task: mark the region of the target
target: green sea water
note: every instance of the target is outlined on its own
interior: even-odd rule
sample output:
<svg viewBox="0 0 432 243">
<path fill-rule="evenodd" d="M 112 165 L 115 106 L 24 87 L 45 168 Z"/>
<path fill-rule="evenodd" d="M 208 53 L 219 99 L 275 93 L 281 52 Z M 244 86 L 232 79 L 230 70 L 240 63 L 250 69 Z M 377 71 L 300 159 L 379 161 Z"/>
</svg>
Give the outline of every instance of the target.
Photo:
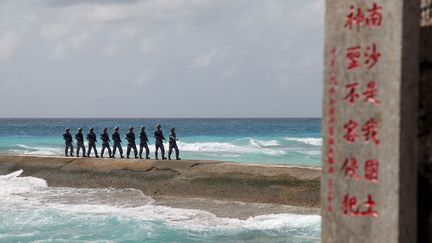
<svg viewBox="0 0 432 243">
<path fill-rule="evenodd" d="M 0 176 L 0 242 L 319 242 L 320 228 L 320 216 L 314 215 L 276 214 L 255 216 L 246 219 L 222 218 L 203 210 L 183 209 L 156 205 L 152 199 L 133 189 L 95 189 L 49 188 L 44 180 L 32 177 L 18 177 L 23 171 L 18 171 L 11 174 Z"/>
<path fill-rule="evenodd" d="M 83 128 L 85 135 L 90 127 L 94 128 L 99 140 L 99 135 L 105 127 L 111 132 L 115 126 L 120 126 L 120 132 L 123 137 L 130 126 L 135 127 L 137 132 L 140 126 L 145 126 L 149 138 L 150 156 L 154 159 L 154 139 L 152 135 L 156 124 L 161 124 L 166 138 L 170 128 L 175 126 L 178 139 L 178 146 L 180 150 L 180 156 L 184 159 L 197 159 L 229 161 L 243 163 L 278 164 L 320 166 L 322 141 L 320 130 L 321 126 L 321 119 L 307 118 L 299 118 L 233 119 L 229 118 L 219 119 L 153 119 L 0 119 L 0 154 L 64 155 L 64 142 L 62 136 L 65 128 L 70 128 L 73 136 L 79 127 Z M 100 140 L 97 147 L 100 152 L 101 145 Z M 124 138 L 123 148 L 127 146 Z M 167 140 L 164 147 L 168 149 Z"/>
</svg>

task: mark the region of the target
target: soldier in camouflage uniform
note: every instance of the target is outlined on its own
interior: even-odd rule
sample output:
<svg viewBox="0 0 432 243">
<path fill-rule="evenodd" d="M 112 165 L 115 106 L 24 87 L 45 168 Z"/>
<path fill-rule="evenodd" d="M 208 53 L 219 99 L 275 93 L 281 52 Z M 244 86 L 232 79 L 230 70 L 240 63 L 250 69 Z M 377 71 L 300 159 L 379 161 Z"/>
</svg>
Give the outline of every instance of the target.
<svg viewBox="0 0 432 243">
<path fill-rule="evenodd" d="M 149 141 L 145 131 L 145 127 L 143 125 L 140 130 L 140 145 L 139 156 L 141 160 L 142 158 L 143 147 L 146 151 L 146 159 L 150 159 L 149 154 L 149 149 L 147 143 Z"/>
<path fill-rule="evenodd" d="M 123 154 L 122 143 L 121 145 L 122 141 L 119 132 L 119 127 L 115 127 L 114 130 L 114 132 L 112 134 L 112 139 L 114 143 L 113 145 L 113 149 L 112 158 L 115 158 L 116 150 L 118 148 L 121 158 L 124 158 Z"/>
<path fill-rule="evenodd" d="M 171 160 L 172 149 L 173 150 L 174 148 L 176 155 L 176 160 L 180 160 L 178 147 L 176 142 L 178 141 L 177 136 L 176 138 L 175 127 L 171 128 L 169 136 L 169 144 L 168 159 Z"/>
<path fill-rule="evenodd" d="M 84 140 L 82 132 L 82 128 L 79 128 L 77 133 L 75 134 L 75 138 L 77 142 L 77 157 L 79 157 L 79 152 L 81 148 L 83 152 L 83 157 L 87 157 L 86 154 L 86 150 L 84 144 Z"/>
<path fill-rule="evenodd" d="M 130 151 L 131 153 L 131 148 L 133 148 L 135 157 L 135 159 L 138 159 L 137 152 L 137 148 L 135 142 L 135 134 L 133 130 L 133 127 L 130 127 L 129 130 L 128 134 L 127 132 L 125 139 L 126 138 L 128 142 L 127 149 L 127 157 L 129 160 Z"/>
<path fill-rule="evenodd" d="M 96 144 L 97 140 L 96 135 L 93 128 L 90 128 L 88 135 L 87 133 L 88 147 L 87 156 L 90 157 L 91 150 L 94 149 L 95 157 L 97 158 L 99 157 L 98 154 L 96 147 Z"/>
<path fill-rule="evenodd" d="M 163 161 L 164 160 L 166 159 L 165 154 L 164 146 L 163 144 L 163 140 L 165 140 L 164 135 L 163 137 L 163 133 L 161 130 L 161 124 L 157 125 L 155 132 L 154 130 L 155 146 L 155 159 L 158 160 L 158 149 L 160 148 L 162 156 Z"/>
<path fill-rule="evenodd" d="M 110 158 L 112 158 L 111 152 L 109 135 L 107 131 L 109 130 L 106 128 L 104 128 L 103 132 L 100 136 L 100 137 L 102 141 L 101 157 L 103 158 L 103 156 L 105 149 L 108 149 L 108 153 Z"/>
<path fill-rule="evenodd" d="M 67 129 L 66 127 L 65 132 L 63 135 L 63 139 L 65 140 L 65 155 L 66 157 L 70 156 L 73 157 L 73 140 L 72 136 L 69 131 L 70 131 L 68 127 Z M 68 154 L 69 148 L 70 149 L 69 156 Z"/>
</svg>

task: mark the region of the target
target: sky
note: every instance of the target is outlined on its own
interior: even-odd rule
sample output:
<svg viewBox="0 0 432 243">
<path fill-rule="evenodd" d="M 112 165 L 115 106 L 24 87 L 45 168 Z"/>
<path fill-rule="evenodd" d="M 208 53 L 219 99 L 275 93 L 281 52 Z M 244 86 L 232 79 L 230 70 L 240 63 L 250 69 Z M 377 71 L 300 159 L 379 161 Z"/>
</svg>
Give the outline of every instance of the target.
<svg viewBox="0 0 432 243">
<path fill-rule="evenodd" d="M 324 45 L 324 0 L 107 0 L 1 0 L 0 5 L 0 117 L 140 117 L 321 117 L 323 49 Z"/>
</svg>

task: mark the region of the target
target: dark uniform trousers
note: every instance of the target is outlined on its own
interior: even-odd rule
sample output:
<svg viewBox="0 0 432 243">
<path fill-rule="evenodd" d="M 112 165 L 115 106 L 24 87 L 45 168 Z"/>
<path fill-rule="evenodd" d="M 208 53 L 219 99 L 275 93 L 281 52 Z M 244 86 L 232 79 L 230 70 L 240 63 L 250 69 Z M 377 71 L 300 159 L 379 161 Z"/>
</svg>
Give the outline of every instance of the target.
<svg viewBox="0 0 432 243">
<path fill-rule="evenodd" d="M 172 151 L 174 148 L 176 155 L 177 160 L 179 157 L 179 151 L 176 143 L 175 142 L 173 143 L 169 143 L 169 145 L 168 158 L 171 159 L 170 156 L 171 158 Z"/>
<path fill-rule="evenodd" d="M 123 151 L 122 146 L 120 142 L 114 142 L 113 149 L 112 157 L 113 156 L 115 156 L 117 148 L 118 148 L 121 158 L 123 155 Z"/>
<path fill-rule="evenodd" d="M 135 143 L 128 143 L 127 148 L 127 155 L 128 159 L 131 151 L 131 148 L 133 148 L 134 152 L 134 156 L 137 157 L 137 148 Z"/>
<path fill-rule="evenodd" d="M 111 157 L 111 149 L 108 142 L 104 143 L 103 142 L 101 151 L 101 155 L 102 157 L 106 148 L 108 151 L 109 157 Z"/>
<path fill-rule="evenodd" d="M 79 156 L 80 149 L 82 149 L 83 153 L 82 153 L 84 157 L 86 155 L 86 151 L 85 147 L 83 143 L 77 142 L 77 156 Z"/>
<path fill-rule="evenodd" d="M 73 146 L 72 142 L 65 142 L 65 154 L 67 157 L 68 153 L 69 148 L 70 149 L 70 153 L 69 153 L 71 157 L 73 154 Z"/>
<path fill-rule="evenodd" d="M 146 158 L 150 157 L 149 156 L 149 149 L 147 143 L 140 143 L 140 148 L 139 155 L 141 159 L 142 157 L 143 148 L 145 148 L 146 152 Z"/>
<path fill-rule="evenodd" d="M 160 148 L 162 156 L 163 159 L 165 156 L 165 152 L 163 142 L 159 141 L 155 143 L 155 149 L 156 147 L 155 154 L 156 160 L 158 157 L 158 149 Z"/>
<path fill-rule="evenodd" d="M 95 142 L 89 142 L 88 145 L 88 149 L 87 156 L 90 156 L 91 150 L 94 149 L 94 152 L 96 157 L 98 156 L 98 152 L 97 151 Z"/>
</svg>

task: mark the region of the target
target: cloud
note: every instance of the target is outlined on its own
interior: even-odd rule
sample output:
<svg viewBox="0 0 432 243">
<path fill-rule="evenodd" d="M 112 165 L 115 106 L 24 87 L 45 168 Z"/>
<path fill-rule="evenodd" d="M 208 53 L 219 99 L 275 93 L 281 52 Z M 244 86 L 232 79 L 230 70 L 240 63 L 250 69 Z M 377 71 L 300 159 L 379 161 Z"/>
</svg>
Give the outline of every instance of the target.
<svg viewBox="0 0 432 243">
<path fill-rule="evenodd" d="M 65 36 L 71 29 L 71 24 L 66 23 L 49 23 L 51 24 L 44 25 L 41 30 L 41 35 L 43 38 L 52 39 L 56 39 Z"/>
<path fill-rule="evenodd" d="M 107 46 L 102 50 L 103 57 L 104 56 L 109 57 L 113 56 L 116 52 L 117 51 L 117 47 L 118 46 L 111 44 Z"/>
<path fill-rule="evenodd" d="M 54 51 L 52 57 L 55 59 L 59 59 L 66 56 L 70 53 L 79 51 L 84 45 L 88 38 L 88 35 L 85 33 L 79 33 L 79 34 L 72 36 L 67 36 L 69 37 L 63 39 L 55 46 Z"/>
<path fill-rule="evenodd" d="M 321 112 L 322 71 L 324 0 L 118 0 L 28 0 L 24 1 L 0 1 L 2 13 L 0 24 L 0 79 L 11 80 L 22 86 L 34 83 L 34 89 L 25 96 L 26 102 L 13 98 L 21 96 L 16 88 L 0 96 L 0 103 L 14 100 L 10 110 L 16 116 L 36 113 L 34 107 L 41 107 L 45 104 L 55 104 L 50 111 L 59 116 L 141 116 L 137 113 L 144 89 L 147 100 L 157 100 L 159 106 L 145 106 L 146 114 L 153 117 L 167 116 L 165 107 L 175 104 L 177 108 L 168 116 L 319 116 Z M 58 100 L 65 88 L 72 93 L 79 93 L 80 97 L 73 106 Z M 107 109 L 105 93 L 117 98 Z M 0 110 L 0 117 L 12 114 Z M 41 96 L 45 97 L 45 103 L 38 103 Z M 40 116 L 44 116 L 44 109 L 39 109 Z M 25 16 L 38 16 L 34 20 Z M 170 93 L 180 94 L 173 98 Z"/>
<path fill-rule="evenodd" d="M 1 34 L 0 35 L 0 61 L 6 61 L 11 55 L 15 49 L 18 42 L 18 39 L 16 34 L 12 31 L 8 31 Z"/>
<path fill-rule="evenodd" d="M 141 14 L 139 10 L 140 9 L 132 8 L 129 6 L 127 6 L 111 4 L 112 5 L 94 5 L 89 13 L 89 17 L 93 20 L 99 22 L 111 22 L 124 21 L 138 16 Z"/>
<path fill-rule="evenodd" d="M 221 52 L 217 49 L 211 49 L 209 52 L 203 55 L 198 56 L 193 59 L 192 65 L 197 68 L 206 68 L 211 66 L 222 61 L 223 61 L 223 56 Z"/>
</svg>

